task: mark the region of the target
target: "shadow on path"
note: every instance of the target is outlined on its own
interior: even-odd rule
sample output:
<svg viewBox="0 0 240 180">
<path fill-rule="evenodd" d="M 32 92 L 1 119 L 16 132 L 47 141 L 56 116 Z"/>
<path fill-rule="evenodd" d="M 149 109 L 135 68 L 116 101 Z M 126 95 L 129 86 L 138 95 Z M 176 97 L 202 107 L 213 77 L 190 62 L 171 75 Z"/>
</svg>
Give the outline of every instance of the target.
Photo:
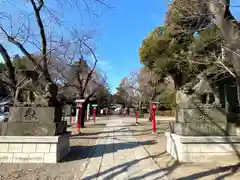
<svg viewBox="0 0 240 180">
<path fill-rule="evenodd" d="M 222 167 L 220 167 L 206 171 L 201 172 L 197 173 L 195 173 L 191 175 L 184 177 L 176 179 L 177 180 L 189 180 L 202 178 L 207 176 L 219 173 L 226 172 L 225 174 L 221 175 L 214 180 L 221 180 L 238 172 L 240 167 L 240 163 L 239 163 L 235 165 L 226 166 Z"/>
<path fill-rule="evenodd" d="M 82 178 L 82 180 L 91 180 L 97 177 L 105 176 L 104 177 L 103 179 L 106 180 L 112 179 L 118 175 L 125 172 L 129 170 L 129 168 L 133 167 L 135 165 L 139 162 L 146 159 L 150 158 L 150 156 L 148 156 L 143 158 L 130 161 L 131 162 L 124 163 L 120 165 L 115 166 L 103 171 L 96 173 L 98 174 L 91 175 L 85 178 Z M 149 171 L 151 172 L 146 172 L 146 174 L 138 176 L 135 176 L 131 178 L 129 178 L 127 179 L 136 180 L 146 178 L 146 177 L 151 176 L 157 173 L 163 173 L 163 170 L 162 170 L 158 169 L 160 170 Z M 164 176 L 164 174 L 161 174 L 160 176 L 155 179 L 158 179 Z M 141 171 L 140 169 L 139 172 Z M 135 173 L 137 173 L 136 171 Z"/>
<path fill-rule="evenodd" d="M 138 143 L 134 142 L 125 142 L 123 143 L 105 144 L 99 144 L 92 146 L 72 146 L 70 151 L 66 157 L 64 158 L 63 158 L 62 162 L 66 162 L 71 161 L 88 158 L 96 157 L 100 157 L 104 155 L 105 154 L 113 153 L 119 151 L 119 150 L 132 149 L 137 147 L 140 146 Z M 152 140 L 147 140 L 149 141 L 145 141 L 141 142 L 141 144 L 146 145 L 152 145 L 156 143 L 156 141 Z M 89 153 L 94 151 L 94 153 L 90 154 Z"/>
</svg>

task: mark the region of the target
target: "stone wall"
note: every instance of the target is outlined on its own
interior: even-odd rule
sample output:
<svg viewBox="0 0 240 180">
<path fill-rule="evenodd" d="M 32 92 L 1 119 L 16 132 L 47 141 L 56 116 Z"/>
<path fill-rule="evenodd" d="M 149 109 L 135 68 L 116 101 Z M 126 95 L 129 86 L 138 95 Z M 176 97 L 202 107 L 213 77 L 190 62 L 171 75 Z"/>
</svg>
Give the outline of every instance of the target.
<svg viewBox="0 0 240 180">
<path fill-rule="evenodd" d="M 0 163 L 56 163 L 61 159 L 68 153 L 70 149 L 69 142 L 69 135 L 62 135 L 60 136 L 0 136 Z"/>
<path fill-rule="evenodd" d="M 227 136 L 229 137 L 221 136 L 182 136 L 167 132 L 165 133 L 166 139 L 167 152 L 173 156 L 177 160 L 181 162 L 214 162 L 223 163 L 227 164 L 238 163 L 239 161 L 238 153 L 240 153 L 240 136 Z"/>
</svg>

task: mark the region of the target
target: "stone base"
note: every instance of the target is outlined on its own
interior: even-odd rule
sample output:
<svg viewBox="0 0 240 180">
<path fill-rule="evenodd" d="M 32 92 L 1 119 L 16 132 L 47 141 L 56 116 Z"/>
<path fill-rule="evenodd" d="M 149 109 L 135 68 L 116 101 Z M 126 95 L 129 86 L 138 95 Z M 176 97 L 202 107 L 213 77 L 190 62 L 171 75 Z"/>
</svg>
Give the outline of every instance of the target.
<svg viewBox="0 0 240 180">
<path fill-rule="evenodd" d="M 238 126 L 236 129 L 237 136 L 240 136 L 240 128 Z"/>
<path fill-rule="evenodd" d="M 171 123 L 170 124 L 170 131 L 176 134 L 183 136 L 226 136 L 224 135 L 236 136 L 236 128 L 235 124 L 227 123 L 215 123 L 199 122 L 185 123 L 177 122 L 173 122 Z"/>
<path fill-rule="evenodd" d="M 65 134 L 60 136 L 0 136 L 0 163 L 56 163 L 64 157 L 70 151 L 69 138 L 69 134 Z"/>
<path fill-rule="evenodd" d="M 239 163 L 238 153 L 240 153 L 240 136 L 182 136 L 169 132 L 165 132 L 166 140 L 167 152 L 176 159 L 181 162 L 215 162 L 223 164 Z"/>
<path fill-rule="evenodd" d="M 3 136 L 52 136 L 59 135 L 65 132 L 66 132 L 67 126 L 67 122 L 65 121 L 60 121 L 62 122 L 43 123 L 36 123 L 16 122 L 4 122 L 0 123 L 0 135 Z"/>
<path fill-rule="evenodd" d="M 59 135 L 65 132 L 66 132 L 67 126 L 67 122 L 65 121 L 61 121 L 61 107 L 38 107 L 32 106 L 30 107 L 10 107 L 9 118 L 8 122 L 0 122 L 0 135 L 3 136 L 52 136 Z"/>
<path fill-rule="evenodd" d="M 10 107 L 9 112 L 9 122 L 16 122 L 33 123 L 37 123 L 39 122 L 44 123 L 48 123 L 57 122 L 61 121 L 61 113 L 62 115 L 61 107 L 34 107 L 30 106 L 32 107 Z"/>
</svg>

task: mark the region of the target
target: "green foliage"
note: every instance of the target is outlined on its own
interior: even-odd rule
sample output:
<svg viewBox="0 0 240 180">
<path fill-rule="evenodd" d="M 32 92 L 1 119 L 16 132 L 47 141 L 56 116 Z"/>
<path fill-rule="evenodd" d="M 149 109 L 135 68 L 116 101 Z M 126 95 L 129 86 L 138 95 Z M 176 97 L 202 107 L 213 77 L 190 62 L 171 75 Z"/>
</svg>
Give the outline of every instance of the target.
<svg viewBox="0 0 240 180">
<path fill-rule="evenodd" d="M 197 32 L 197 35 L 182 33 L 177 36 L 172 36 L 169 28 L 160 26 L 156 28 L 153 32 L 151 32 L 145 40 L 143 40 L 141 48 L 139 50 L 139 54 L 141 62 L 160 77 L 164 77 L 168 74 L 177 74 L 182 72 L 186 72 L 190 81 L 197 74 L 207 68 L 211 66 L 214 59 L 213 54 L 218 56 L 221 52 L 221 46 L 222 40 L 220 37 L 220 33 L 216 25 L 212 24 L 212 25 Z M 160 34 L 158 29 L 161 29 Z"/>
<path fill-rule="evenodd" d="M 150 69 L 156 68 L 156 62 L 162 54 L 165 54 L 166 55 L 165 59 L 169 53 L 167 50 L 168 45 L 171 41 L 171 39 L 165 34 L 165 30 L 164 27 L 160 27 L 162 26 L 155 28 L 153 32 L 152 31 L 144 41 L 143 39 L 142 45 L 139 50 L 139 54 L 141 63 L 142 63 Z"/>
<path fill-rule="evenodd" d="M 24 58 L 20 58 L 22 59 L 13 60 L 12 62 L 13 66 L 17 69 L 21 69 L 22 70 L 27 68 L 27 66 L 28 60 Z"/>
<path fill-rule="evenodd" d="M 167 28 L 172 36 L 178 36 L 181 34 L 192 34 L 199 30 L 208 26 L 212 23 L 211 18 L 209 18 L 209 11 L 207 7 L 206 3 L 202 3 L 201 4 L 199 0 L 191 0 L 190 2 L 187 0 L 175 0 L 174 2 L 173 0 L 166 15 L 166 19 L 165 21 Z"/>
<path fill-rule="evenodd" d="M 198 32 L 198 36 L 194 38 L 194 40 L 191 47 L 190 47 L 193 53 L 196 54 L 201 55 L 205 55 L 203 56 L 209 55 L 214 52 L 214 53 L 218 54 L 221 52 L 221 48 L 222 40 L 220 36 L 220 32 L 216 25 L 214 24 L 212 24 L 212 25 Z"/>
<path fill-rule="evenodd" d="M 179 1 L 175 4 L 173 1 L 173 5 L 168 12 L 165 26 L 160 26 L 156 28 L 142 41 L 142 45 L 139 49 L 139 56 L 142 64 L 155 74 L 155 79 L 157 80 L 170 75 L 173 77 L 176 87 L 179 88 L 182 84 L 192 80 L 196 77 L 196 75 L 214 65 L 215 67 L 216 56 L 219 56 L 221 52 L 221 47 L 222 41 L 219 30 L 215 24 L 211 24 L 208 20 L 204 21 L 206 18 L 204 15 L 200 17 L 189 17 L 188 15 L 192 14 L 189 9 L 195 10 L 198 6 L 198 4 L 187 5 L 185 8 L 180 6 Z M 171 92 L 160 94 L 160 96 L 164 96 L 166 102 L 170 103 L 174 110 L 176 105 L 175 96 L 176 92 Z M 219 68 L 215 68 L 216 74 Z"/>
<path fill-rule="evenodd" d="M 193 43 L 194 37 L 193 35 L 189 35 L 183 34 L 176 37 L 171 36 L 167 28 L 161 26 L 156 28 L 153 32 L 152 31 L 144 41 L 143 39 L 142 45 L 139 50 L 139 54 L 141 62 L 142 63 L 155 73 L 156 73 L 158 77 L 163 77 L 170 73 L 171 74 L 175 74 L 179 72 L 179 71 L 183 71 L 188 72 L 189 70 L 189 64 L 186 57 L 188 54 L 189 49 L 189 45 Z"/>
<path fill-rule="evenodd" d="M 14 68 L 18 69 L 22 69 L 22 70 L 27 68 L 28 64 L 30 64 L 28 60 L 25 58 L 23 57 L 19 59 L 14 59 L 11 61 Z M 0 63 L 0 72 L 4 72 L 6 69 L 5 65 L 4 63 Z"/>
<path fill-rule="evenodd" d="M 158 79 L 170 75 L 173 77 L 176 87 L 179 88 L 185 83 L 195 78 L 197 74 L 205 70 L 215 71 L 216 74 L 227 72 L 224 68 L 216 65 L 216 60 L 220 55 L 221 57 L 223 40 L 221 37 L 219 29 L 211 20 L 208 16 L 209 12 L 205 4 L 199 2 L 198 0 L 189 2 L 185 0 L 175 0 L 170 4 L 166 17 L 165 26 L 160 26 L 153 30 L 142 42 L 142 44 L 139 50 L 139 55 L 141 63 L 147 67 L 153 72 Z M 172 109 L 175 109 L 175 96 L 176 92 L 172 92 L 166 93 L 162 94 L 166 101 L 172 104 Z M 224 62 L 226 67 L 231 67 L 229 64 Z"/>
<path fill-rule="evenodd" d="M 168 105 L 169 105 L 171 106 L 166 108 L 169 108 L 171 109 L 176 106 L 176 98 L 175 100 L 176 94 L 176 90 L 174 89 L 171 90 L 167 89 L 157 97 L 157 99 L 160 103 Z M 165 105 L 163 106 L 166 107 Z"/>
</svg>

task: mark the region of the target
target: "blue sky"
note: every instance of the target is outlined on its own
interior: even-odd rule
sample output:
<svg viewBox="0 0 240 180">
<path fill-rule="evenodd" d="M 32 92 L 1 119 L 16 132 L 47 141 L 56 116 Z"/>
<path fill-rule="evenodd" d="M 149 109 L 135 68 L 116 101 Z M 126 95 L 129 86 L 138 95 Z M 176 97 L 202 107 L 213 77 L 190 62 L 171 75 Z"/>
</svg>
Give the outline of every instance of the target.
<svg viewBox="0 0 240 180">
<path fill-rule="evenodd" d="M 167 1 L 159 0 L 150 0 L 152 1 L 140 0 L 141 1 L 133 0 L 129 1 L 125 0 L 120 0 L 114 4 L 115 8 L 112 10 L 106 10 L 101 17 L 99 21 L 100 23 L 99 28 L 101 32 L 99 36 L 97 41 L 98 45 L 98 54 L 102 60 L 108 75 L 109 83 L 113 92 L 115 91 L 115 87 L 118 86 L 120 81 L 124 76 L 128 76 L 130 72 L 135 70 L 141 67 L 138 55 L 138 49 L 140 46 L 142 41 L 152 29 L 161 24 L 163 25 L 164 15 L 167 10 Z"/>
<path fill-rule="evenodd" d="M 81 19 L 78 11 L 75 9 L 68 8 L 58 12 L 66 21 L 66 26 L 70 27 L 73 23 L 78 27 L 83 27 L 96 29 L 97 33 L 94 40 L 96 44 L 97 49 L 96 53 L 100 60 L 98 66 L 106 72 L 108 77 L 108 82 L 112 91 L 115 92 L 115 89 L 119 84 L 122 78 L 129 75 L 131 71 L 134 71 L 141 67 L 138 55 L 138 49 L 140 46 L 142 41 L 148 34 L 152 30 L 157 26 L 164 24 L 164 16 L 167 10 L 167 6 L 168 0 L 153 0 L 149 1 L 145 0 L 114 0 L 116 1 L 105 0 L 114 7 L 111 9 L 105 8 L 101 11 L 99 11 L 99 17 L 91 17 L 91 21 L 85 12 L 81 12 Z M 234 15 L 240 20 L 240 8 L 233 8 L 232 10 Z M 11 54 L 15 54 L 16 50 L 8 46 Z M 240 5 L 237 0 L 233 0 L 232 5 Z"/>
<path fill-rule="evenodd" d="M 113 92 L 115 92 L 115 88 L 123 77 L 128 75 L 132 71 L 136 70 L 141 66 L 138 55 L 138 49 L 140 46 L 142 41 L 148 34 L 152 30 L 157 26 L 164 24 L 164 17 L 167 10 L 167 5 L 169 1 L 165 0 L 153 0 L 149 1 L 145 0 L 120 0 L 113 4 L 117 7 L 113 10 L 110 10 L 104 13 L 99 22 L 101 22 L 100 27 L 102 34 L 97 41 L 99 45 L 98 53 L 104 62 L 104 65 L 108 75 L 110 85 Z M 236 17 L 240 18 L 240 8 L 232 8 L 233 13 Z M 240 3 L 236 4 L 238 0 L 233 0 L 231 5 L 240 5 Z"/>
</svg>

